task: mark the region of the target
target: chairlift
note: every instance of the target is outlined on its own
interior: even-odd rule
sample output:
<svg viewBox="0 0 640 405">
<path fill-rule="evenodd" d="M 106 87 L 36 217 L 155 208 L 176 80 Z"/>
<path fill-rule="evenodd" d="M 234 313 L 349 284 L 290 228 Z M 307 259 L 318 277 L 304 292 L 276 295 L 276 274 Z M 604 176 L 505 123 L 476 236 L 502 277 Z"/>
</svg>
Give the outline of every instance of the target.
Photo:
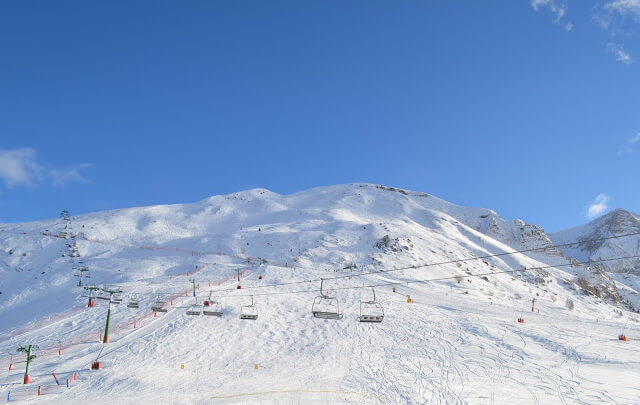
<svg viewBox="0 0 640 405">
<path fill-rule="evenodd" d="M 314 317 L 324 319 L 330 319 L 337 320 L 342 319 L 343 315 L 339 309 L 339 304 L 337 299 L 333 296 L 329 296 L 323 289 L 323 285 L 324 279 L 321 278 L 320 295 L 315 298 L 312 305 L 312 313 Z"/>
<path fill-rule="evenodd" d="M 627 337 L 626 336 L 625 331 L 629 322 L 629 320 L 628 319 L 624 326 L 621 332 L 618 336 L 618 340 L 621 341 L 627 341 Z"/>
<path fill-rule="evenodd" d="M 376 300 L 375 290 L 373 286 L 371 287 L 373 299 L 369 301 L 360 301 L 360 314 L 358 320 L 361 322 L 375 323 L 379 323 L 383 321 L 384 317 L 384 312 L 383 308 Z"/>
<path fill-rule="evenodd" d="M 116 292 L 112 294 L 111 298 L 111 302 L 115 304 L 119 304 L 122 303 L 123 299 L 122 294 L 121 292 Z"/>
<path fill-rule="evenodd" d="M 105 300 L 109 301 L 111 299 L 111 295 L 107 292 L 103 291 L 99 291 L 95 297 L 96 299 Z"/>
<path fill-rule="evenodd" d="M 223 315 L 222 310 L 221 304 L 214 299 L 211 298 L 211 294 L 210 292 L 208 300 L 204 300 L 203 313 L 204 315 L 221 317 Z"/>
<path fill-rule="evenodd" d="M 154 312 L 159 312 L 166 313 L 168 310 L 166 306 L 166 299 L 165 299 L 158 294 L 154 303 L 151 308 Z"/>
<path fill-rule="evenodd" d="M 197 316 L 202 314 L 202 305 L 196 303 L 187 309 L 186 314 L 189 315 Z"/>
<path fill-rule="evenodd" d="M 127 304 L 127 307 L 132 308 L 139 308 L 139 297 L 137 293 L 133 293 L 131 294 L 130 295 L 129 300 Z"/>
<path fill-rule="evenodd" d="M 109 293 L 120 293 L 122 292 L 122 288 L 119 285 L 115 284 L 105 284 L 102 286 L 102 290 Z"/>
<path fill-rule="evenodd" d="M 251 300 L 251 304 L 249 305 L 242 306 L 241 309 L 240 319 L 251 320 L 256 320 L 258 317 L 258 313 L 257 308 L 254 303 L 254 299 L 252 295 Z"/>
<path fill-rule="evenodd" d="M 213 302 L 215 303 L 210 303 L 210 305 L 208 306 L 204 306 L 203 309 L 203 315 L 222 317 L 223 314 L 221 304 L 217 302 Z"/>
</svg>

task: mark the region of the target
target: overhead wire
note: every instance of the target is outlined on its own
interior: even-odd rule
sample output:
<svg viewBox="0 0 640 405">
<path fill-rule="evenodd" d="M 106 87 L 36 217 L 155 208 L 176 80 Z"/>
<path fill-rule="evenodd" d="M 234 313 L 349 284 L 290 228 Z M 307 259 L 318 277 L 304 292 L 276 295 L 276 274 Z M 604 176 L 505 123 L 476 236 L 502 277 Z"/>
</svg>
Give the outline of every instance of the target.
<svg viewBox="0 0 640 405">
<path fill-rule="evenodd" d="M 348 278 L 361 277 L 378 274 L 383 274 L 414 269 L 446 265 L 493 258 L 539 251 L 544 251 L 550 249 L 566 247 L 584 243 L 609 240 L 632 236 L 640 235 L 640 232 L 633 232 L 624 234 L 598 238 L 583 239 L 579 241 L 534 248 L 525 249 L 473 257 L 469 258 L 459 259 L 408 266 L 404 267 L 390 269 L 376 270 L 367 272 L 353 273 L 329 277 L 322 277 L 314 279 L 301 280 L 252 286 L 242 287 L 246 290 L 251 289 L 258 289 L 319 282 L 322 280 L 336 280 Z M 236 291 L 234 287 L 225 289 L 211 290 L 214 292 Z M 555 268 L 560 266 L 551 266 Z"/>
<path fill-rule="evenodd" d="M 352 286 L 333 287 L 329 290 L 345 290 L 400 285 L 404 285 L 442 281 L 452 280 L 460 277 L 465 278 L 469 278 L 482 277 L 491 275 L 515 273 L 528 271 L 579 265 L 588 265 L 608 262 L 613 261 L 640 258 L 640 255 L 634 255 L 630 256 L 620 257 L 582 262 L 573 262 L 553 265 L 549 265 L 517 269 L 488 272 L 468 275 L 459 275 L 426 279 L 402 281 L 387 282 L 376 284 L 371 284 Z M 306 290 L 283 291 L 279 291 L 263 293 L 239 294 L 230 294 L 219 296 L 226 298 L 239 297 L 260 296 L 283 295 L 290 294 L 313 293 L 317 293 L 317 290 L 306 289 Z"/>
</svg>

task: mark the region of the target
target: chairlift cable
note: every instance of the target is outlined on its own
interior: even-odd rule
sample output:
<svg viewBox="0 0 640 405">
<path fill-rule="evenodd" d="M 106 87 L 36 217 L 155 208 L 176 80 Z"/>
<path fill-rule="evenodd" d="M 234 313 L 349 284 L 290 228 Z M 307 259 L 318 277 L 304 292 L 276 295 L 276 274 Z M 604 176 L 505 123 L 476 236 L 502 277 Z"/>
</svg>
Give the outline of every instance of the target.
<svg viewBox="0 0 640 405">
<path fill-rule="evenodd" d="M 338 276 L 294 281 L 254 286 L 244 287 L 242 289 L 257 289 L 309 283 L 316 283 L 325 280 L 335 280 L 354 277 L 361 277 L 369 275 L 382 274 L 413 269 L 459 263 L 470 261 L 486 259 L 511 255 L 545 250 L 554 248 L 558 248 L 572 246 L 578 244 L 597 241 L 601 241 L 626 237 L 640 235 L 640 232 L 630 233 L 599 238 L 584 239 L 576 242 L 567 243 L 543 247 L 533 248 L 480 256 L 469 258 L 452 260 L 440 262 L 429 263 L 385 270 L 379 270 L 354 274 L 347 274 Z M 234 291 L 235 289 L 228 288 L 226 289 L 213 290 L 216 292 Z"/>
<path fill-rule="evenodd" d="M 588 265 L 620 260 L 640 258 L 640 255 L 628 256 L 582 262 L 576 262 L 563 264 L 539 266 L 535 267 L 501 271 L 488 272 L 462 276 L 460 275 L 435 278 L 416 280 L 388 282 L 383 283 L 352 286 L 334 287 L 333 290 L 346 290 L 390 286 L 415 284 L 432 282 L 453 280 L 459 277 L 466 278 L 490 276 L 491 275 L 516 273 L 533 270 L 539 270 L 577 265 Z M 305 289 L 306 290 L 282 291 L 278 291 L 262 293 L 240 294 L 229 294 L 222 296 L 226 298 L 258 296 L 263 296 L 310 293 L 317 293 L 317 290 Z M 221 290 L 215 292 L 225 291 L 227 290 Z"/>
</svg>

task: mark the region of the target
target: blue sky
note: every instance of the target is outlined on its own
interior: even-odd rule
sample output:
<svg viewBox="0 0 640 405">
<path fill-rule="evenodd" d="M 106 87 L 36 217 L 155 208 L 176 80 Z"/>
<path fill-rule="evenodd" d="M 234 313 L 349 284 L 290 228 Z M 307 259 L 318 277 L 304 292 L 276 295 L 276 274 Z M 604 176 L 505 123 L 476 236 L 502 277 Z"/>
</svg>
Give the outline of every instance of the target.
<svg viewBox="0 0 640 405">
<path fill-rule="evenodd" d="M 372 182 L 428 192 L 458 204 L 493 208 L 506 218 L 521 218 L 552 231 L 575 225 L 617 206 L 640 212 L 640 71 L 640 0 L 525 0 L 392 2 L 369 0 L 365 1 L 125 2 L 4 2 L 0 7 L 0 222 L 14 222 L 56 217 L 63 207 L 75 214 L 123 207 L 196 201 L 212 195 L 259 187 L 285 194 L 316 186 L 352 182 Z"/>
</svg>

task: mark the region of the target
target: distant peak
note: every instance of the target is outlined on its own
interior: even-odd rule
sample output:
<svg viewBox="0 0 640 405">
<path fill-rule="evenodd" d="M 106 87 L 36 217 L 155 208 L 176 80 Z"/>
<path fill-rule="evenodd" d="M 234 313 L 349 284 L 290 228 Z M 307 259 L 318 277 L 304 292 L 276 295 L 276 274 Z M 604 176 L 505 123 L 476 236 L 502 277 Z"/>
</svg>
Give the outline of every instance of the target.
<svg viewBox="0 0 640 405">
<path fill-rule="evenodd" d="M 608 214 L 616 216 L 622 215 L 627 216 L 636 216 L 635 214 L 627 210 L 620 208 L 613 210 Z"/>
<path fill-rule="evenodd" d="M 640 230 L 640 217 L 637 215 L 625 209 L 615 209 L 595 220 L 591 224 L 600 232 L 607 232 L 613 234 L 621 234 L 638 230 Z"/>
<path fill-rule="evenodd" d="M 622 208 L 618 208 L 611 211 L 595 220 L 612 220 L 619 221 L 629 219 L 631 220 L 635 219 L 637 220 L 639 216 L 632 212 Z"/>
</svg>

